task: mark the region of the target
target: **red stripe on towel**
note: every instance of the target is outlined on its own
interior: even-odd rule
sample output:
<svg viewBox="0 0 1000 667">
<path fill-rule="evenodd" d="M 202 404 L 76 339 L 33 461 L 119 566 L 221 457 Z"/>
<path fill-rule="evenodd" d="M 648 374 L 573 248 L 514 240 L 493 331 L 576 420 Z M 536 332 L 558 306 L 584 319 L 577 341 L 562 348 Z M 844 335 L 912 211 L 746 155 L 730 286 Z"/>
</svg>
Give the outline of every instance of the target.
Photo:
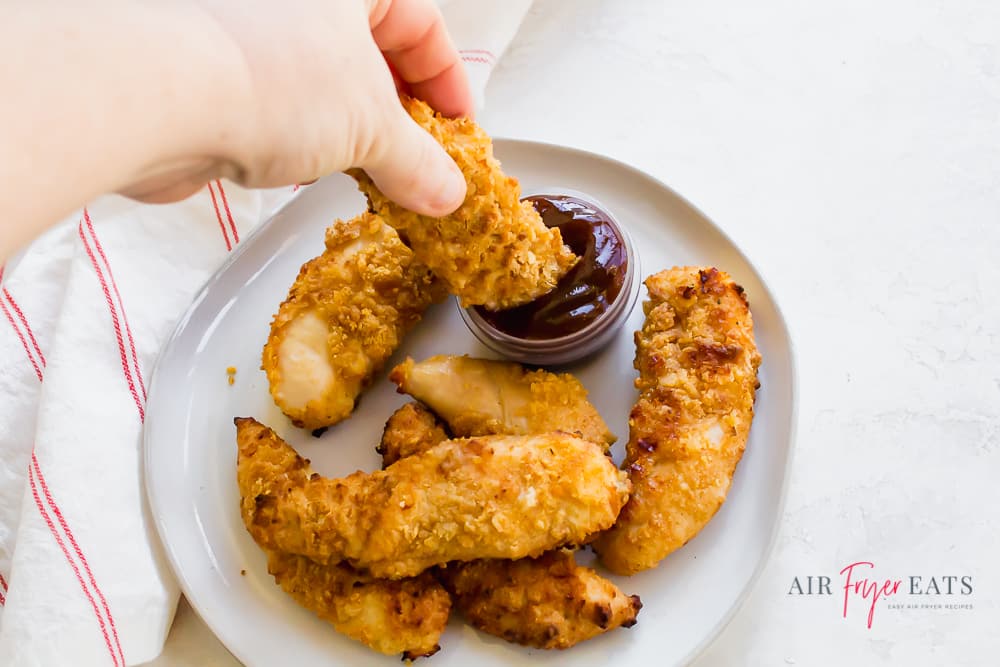
<svg viewBox="0 0 1000 667">
<path fill-rule="evenodd" d="M 43 374 L 39 362 L 32 353 L 32 350 L 25 335 L 17 325 L 5 301 L 0 297 L 0 309 L 2 309 L 10 324 L 20 340 L 27 356 L 34 370 L 39 381 L 43 381 Z"/>
<path fill-rule="evenodd" d="M 226 226 L 223 220 L 214 189 L 211 182 L 207 184 L 207 185 L 218 222 L 225 241 L 227 251 L 232 251 L 232 246 L 226 228 Z"/>
<path fill-rule="evenodd" d="M 116 297 L 128 340 L 135 372 L 144 400 L 146 399 L 146 391 L 143 378 L 137 356 L 135 344 L 122 299 L 110 265 L 92 223 L 89 213 L 85 207 L 83 214 L 84 219 L 93 241 L 106 268 L 108 277 Z"/>
<path fill-rule="evenodd" d="M 34 335 L 21 309 L 7 289 L 3 287 L 3 294 L 7 299 L 10 305 L 14 310 L 28 335 L 35 351 L 43 367 L 47 364 Z"/>
<path fill-rule="evenodd" d="M 88 562 L 73 533 L 53 497 L 43 475 L 39 465 L 38 460 L 33 450 L 31 459 L 34 471 L 41 486 L 45 498 L 70 542 L 76 555 L 83 566 L 91 585 L 99 598 L 112 632 L 115 645 L 122 665 L 126 664 L 123 655 L 114 620 L 106 599 L 96 581 Z"/>
<path fill-rule="evenodd" d="M 463 55 L 462 60 L 466 62 L 471 62 L 490 65 L 493 64 L 493 61 L 487 58 L 479 56 L 467 55 Z"/>
<path fill-rule="evenodd" d="M 118 345 L 123 373 L 138 410 L 140 420 L 144 422 L 144 414 L 143 401 L 140 396 L 130 367 L 118 314 L 114 304 L 108 284 L 84 232 L 84 223 L 81 221 L 78 231 L 80 237 L 100 283 L 106 299 Z"/>
<path fill-rule="evenodd" d="M 495 54 L 492 51 L 480 49 L 463 49 L 458 52 L 461 54 L 472 54 L 477 55 L 481 57 L 485 57 L 495 61 L 497 58 Z"/>
<path fill-rule="evenodd" d="M 238 244 L 240 241 L 236 224 L 230 210 L 227 197 L 221 181 L 217 179 L 215 182 L 221 196 L 223 204 L 228 220 L 230 228 L 232 231 L 234 240 L 234 244 Z"/>
<path fill-rule="evenodd" d="M 28 474 L 30 486 L 35 503 L 42 517 L 63 553 L 75 576 L 85 596 L 90 603 L 96 617 L 106 645 L 115 667 L 124 667 L 124 662 L 120 663 L 111 641 L 105 621 L 90 590 L 87 586 L 76 563 L 72 557 L 44 504 L 38 491 L 33 466 L 29 465 Z M 33 454 L 33 464 L 37 464 Z"/>
</svg>

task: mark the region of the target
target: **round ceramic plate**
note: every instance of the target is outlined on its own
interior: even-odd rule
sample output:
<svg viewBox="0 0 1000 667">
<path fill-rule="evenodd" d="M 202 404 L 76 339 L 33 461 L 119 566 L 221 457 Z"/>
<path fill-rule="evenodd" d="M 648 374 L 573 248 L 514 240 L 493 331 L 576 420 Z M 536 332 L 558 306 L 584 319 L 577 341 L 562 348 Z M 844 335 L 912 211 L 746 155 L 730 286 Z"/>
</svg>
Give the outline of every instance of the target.
<svg viewBox="0 0 1000 667">
<path fill-rule="evenodd" d="M 163 351 L 152 383 L 145 430 L 145 476 L 152 511 L 163 544 L 187 598 L 228 649 L 247 666 L 271 666 L 292 661 L 301 667 L 340 665 L 397 665 L 399 657 L 381 656 L 342 635 L 285 596 L 266 572 L 265 558 L 243 528 L 238 511 L 233 416 L 252 416 L 273 428 L 326 476 L 380 468 L 375 448 L 387 417 L 406 400 L 382 374 L 362 398 L 353 416 L 317 438 L 293 427 L 272 403 L 259 361 L 271 320 L 303 263 L 323 251 L 324 228 L 336 217 L 349 218 L 364 210 L 364 201 L 349 178 L 337 175 L 311 185 L 247 239 L 197 296 Z M 720 631 L 742 601 L 767 558 L 777 527 L 791 448 L 795 409 L 795 380 L 791 342 L 777 305 L 755 268 L 711 221 L 661 182 L 614 160 L 567 148 L 520 141 L 498 140 L 494 148 L 507 173 L 518 176 L 524 192 L 572 190 L 588 193 L 605 205 L 630 231 L 640 254 L 643 277 L 674 265 L 715 265 L 731 273 L 749 295 L 762 362 L 753 429 L 726 503 L 707 528 L 655 569 L 629 578 L 611 577 L 627 593 L 640 595 L 644 605 L 634 628 L 618 629 L 561 653 L 526 649 L 475 631 L 454 617 L 441 641 L 442 650 L 425 662 L 433 667 L 515 665 L 683 664 L 691 660 Z M 627 414 L 635 398 L 632 332 L 642 325 L 642 309 L 637 307 L 615 341 L 595 356 L 570 368 L 590 391 L 590 397 L 619 439 L 613 450 L 619 462 L 627 435 Z M 386 367 L 411 356 L 418 360 L 440 353 L 492 356 L 464 326 L 454 300 L 433 307 Z M 226 369 L 236 367 L 235 385 L 228 385 Z"/>
</svg>

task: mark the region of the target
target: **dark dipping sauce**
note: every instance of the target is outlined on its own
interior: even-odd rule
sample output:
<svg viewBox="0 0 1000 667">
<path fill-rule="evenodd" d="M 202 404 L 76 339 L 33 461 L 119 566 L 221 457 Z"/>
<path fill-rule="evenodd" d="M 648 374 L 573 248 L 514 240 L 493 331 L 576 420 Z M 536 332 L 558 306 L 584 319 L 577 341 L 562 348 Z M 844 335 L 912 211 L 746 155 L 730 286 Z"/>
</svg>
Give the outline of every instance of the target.
<svg viewBox="0 0 1000 667">
<path fill-rule="evenodd" d="M 531 202 L 548 228 L 559 228 L 564 243 L 581 259 L 558 283 L 552 291 L 525 305 L 501 311 L 491 311 L 476 306 L 477 313 L 496 330 L 521 339 L 542 340 L 564 337 L 584 329 L 608 310 L 620 292 L 625 281 L 628 261 L 625 243 L 607 213 L 588 202 L 571 195 L 535 195 L 523 199 Z"/>
</svg>

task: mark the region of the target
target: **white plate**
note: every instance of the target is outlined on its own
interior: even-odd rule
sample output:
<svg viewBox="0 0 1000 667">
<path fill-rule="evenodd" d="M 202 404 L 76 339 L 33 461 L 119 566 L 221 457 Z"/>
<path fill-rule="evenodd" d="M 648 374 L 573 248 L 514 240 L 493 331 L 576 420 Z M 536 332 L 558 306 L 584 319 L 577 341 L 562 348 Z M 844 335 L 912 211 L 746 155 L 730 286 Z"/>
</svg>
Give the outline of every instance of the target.
<svg viewBox="0 0 1000 667">
<path fill-rule="evenodd" d="M 363 397 L 354 416 L 317 439 L 293 427 L 272 404 L 259 362 L 271 318 L 303 263 L 322 251 L 324 228 L 336 217 L 350 217 L 363 210 L 363 200 L 350 179 L 337 175 L 310 186 L 250 237 L 198 295 L 163 351 L 152 382 L 145 431 L 145 476 L 152 512 L 162 540 L 186 597 L 227 648 L 246 665 L 270 667 L 292 661 L 300 667 L 340 665 L 397 665 L 399 657 L 383 657 L 344 637 L 287 598 L 266 572 L 265 559 L 241 525 L 235 476 L 234 416 L 252 416 L 273 427 L 327 476 L 380 467 L 374 449 L 387 416 L 405 400 L 383 376 Z M 762 357 L 761 382 L 750 439 L 726 504 L 700 535 L 654 570 L 629 578 L 614 578 L 627 593 L 639 593 L 644 605 L 635 628 L 617 630 L 563 652 L 531 651 L 474 631 L 453 617 L 438 654 L 423 662 L 434 667 L 512 665 L 681 664 L 691 660 L 720 631 L 742 601 L 765 561 L 776 533 L 791 448 L 796 394 L 791 342 L 777 306 L 757 271 L 714 224 L 666 186 L 637 170 L 607 158 L 562 147 L 499 139 L 494 147 L 507 172 L 517 176 L 526 192 L 563 187 L 592 194 L 630 229 L 641 257 L 643 276 L 677 264 L 713 264 L 731 273 L 748 292 Z M 590 391 L 591 398 L 620 440 L 614 450 L 619 461 L 627 431 L 627 413 L 635 398 L 632 332 L 642 324 L 638 306 L 617 340 L 595 358 L 572 369 Z M 419 360 L 435 353 L 488 354 L 465 327 L 452 300 L 433 308 L 387 367 L 409 355 Z M 237 367 L 235 386 L 227 385 L 228 366 Z"/>
</svg>

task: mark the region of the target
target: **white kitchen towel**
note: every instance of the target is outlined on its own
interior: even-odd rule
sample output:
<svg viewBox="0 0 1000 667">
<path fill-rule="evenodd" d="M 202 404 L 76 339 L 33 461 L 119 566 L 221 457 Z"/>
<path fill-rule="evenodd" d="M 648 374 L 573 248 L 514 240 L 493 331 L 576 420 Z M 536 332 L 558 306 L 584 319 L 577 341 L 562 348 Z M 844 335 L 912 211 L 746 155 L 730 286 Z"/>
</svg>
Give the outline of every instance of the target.
<svg viewBox="0 0 1000 667">
<path fill-rule="evenodd" d="M 187 201 L 165 206 L 146 206 L 115 196 L 97 200 L 32 244 L 16 264 L 0 271 L 0 666 L 133 665 L 152 660 L 161 650 L 176 607 L 179 592 L 148 516 L 142 484 L 141 436 L 149 376 L 159 349 L 197 289 L 264 218 L 299 188 L 253 191 L 215 180 Z M 465 63 L 480 107 L 487 79 L 530 5 L 530 0 L 502 3 L 485 0 L 453 0 L 441 4 Z"/>
<path fill-rule="evenodd" d="M 501 2 L 486 0 L 438 0 L 442 12 L 448 25 L 455 44 L 465 64 L 476 101 L 477 108 L 481 109 L 485 104 L 484 94 L 487 83 L 494 68 L 515 35 L 530 7 L 533 0 L 505 0 Z"/>
</svg>

